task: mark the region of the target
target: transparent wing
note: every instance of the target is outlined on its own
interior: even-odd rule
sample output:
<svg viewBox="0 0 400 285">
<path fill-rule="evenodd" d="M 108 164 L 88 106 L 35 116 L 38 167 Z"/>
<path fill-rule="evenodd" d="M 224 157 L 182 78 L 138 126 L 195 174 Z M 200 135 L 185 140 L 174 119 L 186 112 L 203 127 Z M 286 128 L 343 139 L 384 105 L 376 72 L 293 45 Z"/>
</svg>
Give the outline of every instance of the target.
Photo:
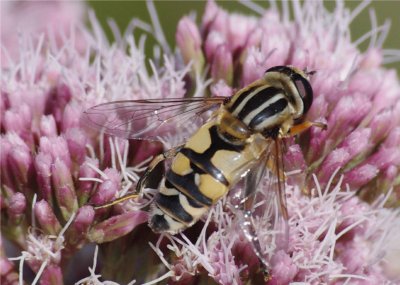
<svg viewBox="0 0 400 285">
<path fill-rule="evenodd" d="M 90 108 L 83 113 L 82 121 L 86 124 L 97 129 L 101 130 L 110 135 L 131 139 L 159 141 L 172 134 L 185 131 L 194 125 L 203 124 L 209 115 L 207 111 L 215 110 L 226 98 L 224 97 L 214 97 L 212 98 L 175 98 L 121 101 L 117 101 L 101 104 Z"/>
<path fill-rule="evenodd" d="M 242 211 L 241 216 L 241 227 L 246 237 L 252 244 L 255 252 L 264 266 L 268 276 L 269 261 L 273 254 L 282 249 L 286 250 L 288 246 L 289 233 L 288 232 L 288 217 L 286 205 L 282 142 L 279 138 L 271 142 L 263 156 L 250 170 L 242 182 L 241 201 L 237 207 Z"/>
</svg>

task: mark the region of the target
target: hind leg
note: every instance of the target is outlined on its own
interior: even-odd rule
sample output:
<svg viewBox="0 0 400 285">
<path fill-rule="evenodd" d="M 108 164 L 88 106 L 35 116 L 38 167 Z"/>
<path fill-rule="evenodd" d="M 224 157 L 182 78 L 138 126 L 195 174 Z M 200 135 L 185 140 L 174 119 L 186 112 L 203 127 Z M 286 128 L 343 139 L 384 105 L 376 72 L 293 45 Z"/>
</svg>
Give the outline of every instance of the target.
<svg viewBox="0 0 400 285">
<path fill-rule="evenodd" d="M 149 177 L 151 173 L 159 163 L 160 163 L 166 159 L 170 159 L 174 157 L 180 150 L 183 146 L 184 145 L 180 145 L 165 152 L 156 156 L 150 163 L 144 173 L 139 180 L 136 186 L 135 192 L 134 193 L 130 193 L 124 196 L 118 198 L 106 204 L 94 207 L 96 209 L 106 208 L 122 202 L 127 200 L 136 198 L 140 196 L 142 192 L 146 185 L 147 180 Z"/>
</svg>

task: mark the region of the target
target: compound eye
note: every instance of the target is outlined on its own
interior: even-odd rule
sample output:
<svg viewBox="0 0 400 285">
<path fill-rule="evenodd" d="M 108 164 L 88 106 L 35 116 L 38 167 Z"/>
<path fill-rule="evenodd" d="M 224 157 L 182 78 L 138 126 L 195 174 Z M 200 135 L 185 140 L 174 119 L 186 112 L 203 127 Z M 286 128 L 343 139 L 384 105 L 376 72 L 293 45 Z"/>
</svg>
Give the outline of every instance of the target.
<svg viewBox="0 0 400 285">
<path fill-rule="evenodd" d="M 313 99 L 313 92 L 310 84 L 308 80 L 300 75 L 293 77 L 293 81 L 296 87 L 303 102 L 304 107 L 303 114 L 304 115 L 307 113 L 311 106 Z"/>
<path fill-rule="evenodd" d="M 286 77 L 286 80 L 291 80 L 294 84 L 303 102 L 303 110 L 302 115 L 305 115 L 309 110 L 311 106 L 313 99 L 313 93 L 312 88 L 306 76 L 315 72 L 308 73 L 291 66 L 276 66 L 271 68 L 266 71 L 266 76 L 268 73 L 272 73 L 276 72 L 282 75 L 281 79 Z"/>
</svg>

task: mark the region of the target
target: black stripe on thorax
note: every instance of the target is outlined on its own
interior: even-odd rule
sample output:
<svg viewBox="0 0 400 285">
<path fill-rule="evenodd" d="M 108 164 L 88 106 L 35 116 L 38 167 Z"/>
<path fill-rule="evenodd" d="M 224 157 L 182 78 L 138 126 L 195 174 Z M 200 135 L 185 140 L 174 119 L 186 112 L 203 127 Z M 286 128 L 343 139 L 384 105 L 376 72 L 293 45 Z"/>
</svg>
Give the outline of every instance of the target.
<svg viewBox="0 0 400 285">
<path fill-rule="evenodd" d="M 238 97 L 230 108 L 227 108 L 231 113 L 234 112 L 234 111 L 246 97 L 258 88 L 261 86 L 259 84 L 258 86 L 254 86 L 246 90 L 239 94 L 233 95 Z"/>
<path fill-rule="evenodd" d="M 259 107 L 264 103 L 272 98 L 276 95 L 280 93 L 282 93 L 282 89 L 280 89 L 273 87 L 268 87 L 261 90 L 255 94 L 250 98 L 239 112 L 237 116 L 238 120 L 244 120 L 245 117 L 251 112 L 255 110 Z"/>
<path fill-rule="evenodd" d="M 249 128 L 253 129 L 255 128 L 264 121 L 273 116 L 281 112 L 288 106 L 288 102 L 286 98 L 282 98 L 277 101 L 269 105 L 269 106 L 262 110 L 250 121 Z"/>
</svg>

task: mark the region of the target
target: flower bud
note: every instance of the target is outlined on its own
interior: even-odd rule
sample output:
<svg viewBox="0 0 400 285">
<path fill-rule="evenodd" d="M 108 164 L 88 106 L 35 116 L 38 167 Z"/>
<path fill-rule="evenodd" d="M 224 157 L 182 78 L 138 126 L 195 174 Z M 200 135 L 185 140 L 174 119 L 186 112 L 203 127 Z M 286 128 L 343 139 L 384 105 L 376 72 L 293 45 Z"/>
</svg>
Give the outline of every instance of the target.
<svg viewBox="0 0 400 285">
<path fill-rule="evenodd" d="M 183 17 L 179 22 L 177 28 L 176 37 L 176 41 L 179 48 L 182 54 L 185 65 L 192 61 L 193 65 L 192 68 L 195 72 L 199 74 L 202 72 L 204 64 L 204 57 L 201 46 L 202 46 L 202 40 L 197 25 L 188 17 Z"/>
<path fill-rule="evenodd" d="M 243 61 L 243 71 L 242 78 L 241 82 L 243 86 L 245 86 L 257 80 L 263 75 L 265 71 L 265 67 L 266 55 L 261 52 L 259 48 L 252 47 L 248 49 L 247 54 Z"/>
<path fill-rule="evenodd" d="M 344 175 L 344 182 L 349 184 L 351 189 L 357 189 L 362 186 L 369 182 L 371 180 L 376 177 L 379 172 L 379 170 L 375 165 L 369 164 L 364 164 L 364 165 L 356 167 L 356 168 L 348 172 Z"/>
<path fill-rule="evenodd" d="M 91 167 L 88 165 L 90 164 L 97 168 L 99 167 L 99 163 L 97 159 L 87 158 L 79 170 L 79 182 L 77 190 L 76 188 L 76 193 L 78 197 L 79 203 L 79 205 L 82 205 L 86 203 L 91 195 L 94 188 L 94 186 L 96 182 L 88 180 L 82 180 L 80 179 L 93 178 L 97 178 L 99 174 Z"/>
<path fill-rule="evenodd" d="M 43 200 L 39 201 L 35 204 L 34 209 L 35 216 L 40 226 L 46 234 L 53 235 L 57 235 L 61 230 L 61 226 L 51 207 L 47 201 Z"/>
<path fill-rule="evenodd" d="M 207 31 L 211 29 L 211 26 L 216 19 L 217 18 L 217 14 L 221 12 L 221 10 L 218 6 L 214 1 L 207 1 L 207 3 L 205 7 L 205 9 L 202 20 L 202 25 L 206 30 Z M 228 14 L 225 14 L 225 18 L 227 15 Z"/>
<path fill-rule="evenodd" d="M 86 148 L 87 138 L 85 134 L 81 129 L 75 128 L 71 128 L 66 131 L 65 136 L 66 141 L 67 141 L 69 152 L 71 156 L 72 160 L 78 164 L 82 164 L 85 158 L 86 154 Z"/>
<path fill-rule="evenodd" d="M 391 110 L 385 110 L 376 115 L 372 120 L 369 125 L 372 131 L 371 142 L 374 144 L 378 144 L 390 131 L 395 125 L 396 123 L 395 118 L 395 114 L 393 114 Z"/>
<path fill-rule="evenodd" d="M 89 227 L 92 223 L 94 219 L 95 213 L 93 207 L 89 206 L 82 206 L 78 211 L 73 223 L 72 223 L 71 227 L 81 233 L 86 232 Z"/>
<path fill-rule="evenodd" d="M 132 231 L 136 226 L 143 223 L 147 221 L 148 217 L 147 212 L 141 211 L 131 211 L 120 215 L 114 216 L 92 227 L 88 234 L 88 238 L 91 242 L 102 243 L 111 241 L 121 237 Z"/>
<path fill-rule="evenodd" d="M 205 52 L 207 59 L 207 61 L 212 63 L 213 59 L 218 48 L 220 46 L 225 44 L 225 39 L 223 35 L 218 32 L 214 31 L 208 35 L 208 36 L 205 42 Z"/>
<path fill-rule="evenodd" d="M 64 132 L 71 128 L 76 128 L 80 126 L 80 116 L 83 110 L 81 105 L 74 101 L 70 101 L 65 107 L 62 119 L 61 130 Z"/>
<path fill-rule="evenodd" d="M 243 50 L 249 47 L 254 46 L 254 43 L 258 43 L 261 39 L 261 31 L 256 32 L 257 23 L 257 19 L 254 17 L 245 16 L 240 14 L 230 14 L 227 21 L 227 42 L 229 43 L 229 47 L 232 53 L 238 54 L 240 55 Z M 250 43 L 248 40 L 252 35 L 255 36 Z"/>
<path fill-rule="evenodd" d="M 56 137 L 57 135 L 57 128 L 56 123 L 53 116 L 51 115 L 46 115 L 48 116 L 43 115 L 41 118 L 40 123 L 40 134 L 41 136 L 50 137 Z"/>
<path fill-rule="evenodd" d="M 69 232 L 68 239 L 71 244 L 78 244 L 85 239 L 86 234 L 89 228 L 92 224 L 94 220 L 95 214 L 93 207 L 89 206 L 84 206 L 79 209 L 73 222 L 71 225 Z"/>
<path fill-rule="evenodd" d="M 48 95 L 48 99 L 46 109 L 46 113 L 51 113 L 58 125 L 62 122 L 63 114 L 65 107 L 68 103 L 71 100 L 72 96 L 71 92 L 68 86 L 64 84 L 59 84 L 51 90 L 50 91 Z"/>
<path fill-rule="evenodd" d="M 65 220 L 68 220 L 72 214 L 76 212 L 78 208 L 78 204 L 73 182 L 71 174 L 68 167 L 65 165 L 63 161 L 57 158 L 52 168 L 52 178 L 56 200 L 60 208 L 62 214 Z"/>
<path fill-rule="evenodd" d="M 116 194 L 120 189 L 121 185 L 120 184 L 120 177 L 118 171 L 110 168 L 111 169 L 107 169 L 103 172 L 108 176 L 106 177 L 110 178 L 106 180 L 102 183 L 101 183 L 96 192 L 91 198 L 89 201 L 95 205 L 101 205 L 106 203 L 109 202 L 114 199 Z"/>
<path fill-rule="evenodd" d="M 11 149 L 8 158 L 10 168 L 11 168 L 15 178 L 17 181 L 17 187 L 20 187 L 21 185 L 25 185 L 32 179 L 33 171 L 33 163 L 32 156 L 29 150 L 23 147 L 16 146 L 15 148 Z"/>
<path fill-rule="evenodd" d="M 320 118 L 324 118 L 325 116 L 328 112 L 328 104 L 323 94 L 322 94 L 316 98 L 314 98 L 313 103 L 308 113 L 307 112 L 307 117 L 308 117 L 310 121 L 320 121 L 319 117 Z"/>
<path fill-rule="evenodd" d="M 387 137 L 383 143 L 383 146 L 387 148 L 395 147 L 400 145 L 400 126 L 395 128 L 394 128 L 391 132 Z"/>
<path fill-rule="evenodd" d="M 13 174 L 10 169 L 8 159 L 11 149 L 16 146 L 5 136 L 5 137 L 1 136 L 0 139 L 0 144 L 1 148 L 0 155 L 0 168 L 1 180 L 2 184 L 14 189 L 14 181 Z"/>
<path fill-rule="evenodd" d="M 399 110 L 400 104 L 398 100 L 399 96 L 399 84 L 397 75 L 396 70 L 391 70 L 381 70 L 380 82 L 379 80 L 376 85 L 379 86 L 379 90 L 372 94 L 373 98 L 373 105 L 370 116 L 371 115 L 379 114 L 378 113 L 387 108 L 391 108 L 394 106 L 393 110 L 395 115 L 399 114 L 395 110 Z M 362 95 L 365 96 L 365 94 Z"/>
<path fill-rule="evenodd" d="M 351 133 L 344 140 L 341 144 L 340 147 L 346 149 L 347 152 L 353 157 L 354 157 L 367 151 L 371 145 L 370 139 L 371 135 L 371 129 L 369 128 L 362 128 L 355 130 Z"/>
<path fill-rule="evenodd" d="M 333 172 L 337 170 L 339 168 L 343 168 L 345 164 L 349 161 L 351 157 L 347 150 L 342 148 L 338 149 L 336 149 L 329 153 L 329 154 L 326 158 L 322 164 L 320 171 L 318 172 L 319 182 L 323 185 L 328 182 Z"/>
<path fill-rule="evenodd" d="M 385 170 L 388 167 L 392 165 L 400 166 L 400 150 L 399 145 L 394 146 L 396 147 L 382 147 L 374 154 L 367 160 L 367 162 L 373 165 L 374 165 L 381 170 Z"/>
<path fill-rule="evenodd" d="M 376 92 L 380 91 L 379 90 L 380 81 L 382 80 L 383 73 L 375 70 L 365 70 L 361 69 L 354 74 L 349 80 L 347 90 L 350 93 L 361 93 L 369 99 L 371 100 Z"/>
<path fill-rule="evenodd" d="M 119 189 L 121 187 L 120 180 L 121 182 L 121 177 L 119 172 L 116 169 L 112 168 L 108 168 L 104 170 L 105 175 L 112 181 L 116 184 Z"/>
<path fill-rule="evenodd" d="M 321 152 L 323 155 L 328 152 L 353 130 L 356 125 L 367 115 L 371 108 L 371 102 L 359 95 L 355 94 L 352 96 L 346 96 L 341 98 L 336 105 L 329 117 L 327 125 L 329 126 L 327 131 L 323 131 L 322 134 L 320 144 L 314 149 L 313 160 L 318 160 L 321 156 Z M 323 151 L 319 149 L 323 147 Z M 326 137 L 323 137 L 325 133 Z M 325 143 L 321 143 L 324 141 L 325 139 Z"/>
<path fill-rule="evenodd" d="M 13 131 L 18 134 L 20 135 L 24 133 L 25 131 L 29 129 L 32 123 L 32 114 L 30 109 L 26 104 L 22 104 L 22 105 L 15 109 L 11 109 L 6 111 L 5 113 L 4 122 L 5 129 L 8 131 Z"/>
<path fill-rule="evenodd" d="M 225 81 L 228 85 L 232 85 L 233 77 L 233 62 L 232 55 L 229 49 L 226 45 L 220 45 L 217 49 L 214 56 L 211 67 L 211 75 L 216 81 L 221 79 Z"/>
<path fill-rule="evenodd" d="M 291 42 L 288 30 L 281 26 L 276 24 L 279 22 L 280 15 L 275 11 L 271 11 L 266 13 L 259 24 L 262 27 L 264 35 L 261 40 L 261 52 L 268 57 L 265 63 L 265 69 L 269 68 L 276 65 L 280 65 L 285 62 L 286 62 L 291 55 L 291 62 L 297 66 L 301 68 L 298 64 L 305 61 L 301 59 L 298 59 L 299 55 L 302 59 L 305 52 L 300 52 L 300 48 L 296 49 L 296 52 L 292 54 L 290 52 L 291 47 Z M 307 51 L 308 47 L 301 46 L 306 40 L 306 39 L 298 43 L 298 46 Z M 313 40 L 308 39 L 307 42 L 312 42 Z"/>
<path fill-rule="evenodd" d="M 23 217 L 24 213 L 26 209 L 26 199 L 24 195 L 20 192 L 16 192 L 18 193 L 15 193 L 10 197 L 8 209 L 7 210 L 9 217 L 13 223 L 18 224 L 19 224 Z"/>
<path fill-rule="evenodd" d="M 39 152 L 35 158 L 35 162 L 34 162 L 36 173 L 39 192 L 41 195 L 41 197 L 51 204 L 52 204 L 52 197 L 51 174 L 51 170 L 52 158 L 49 154 L 45 154 L 41 152 Z"/>
<path fill-rule="evenodd" d="M 111 180 L 107 180 L 102 183 L 101 183 L 96 192 L 92 197 L 90 200 L 94 205 L 101 205 L 106 203 L 112 200 L 119 189 L 116 184 L 112 181 Z"/>
<path fill-rule="evenodd" d="M 70 154 L 68 150 L 68 145 L 65 139 L 64 138 L 59 136 L 60 137 L 53 137 L 55 138 L 47 137 L 42 137 L 41 136 L 39 145 L 40 147 L 40 151 L 46 154 L 52 155 L 51 156 L 54 161 L 57 158 L 63 161 L 66 166 L 71 167 L 71 159 Z"/>
</svg>

